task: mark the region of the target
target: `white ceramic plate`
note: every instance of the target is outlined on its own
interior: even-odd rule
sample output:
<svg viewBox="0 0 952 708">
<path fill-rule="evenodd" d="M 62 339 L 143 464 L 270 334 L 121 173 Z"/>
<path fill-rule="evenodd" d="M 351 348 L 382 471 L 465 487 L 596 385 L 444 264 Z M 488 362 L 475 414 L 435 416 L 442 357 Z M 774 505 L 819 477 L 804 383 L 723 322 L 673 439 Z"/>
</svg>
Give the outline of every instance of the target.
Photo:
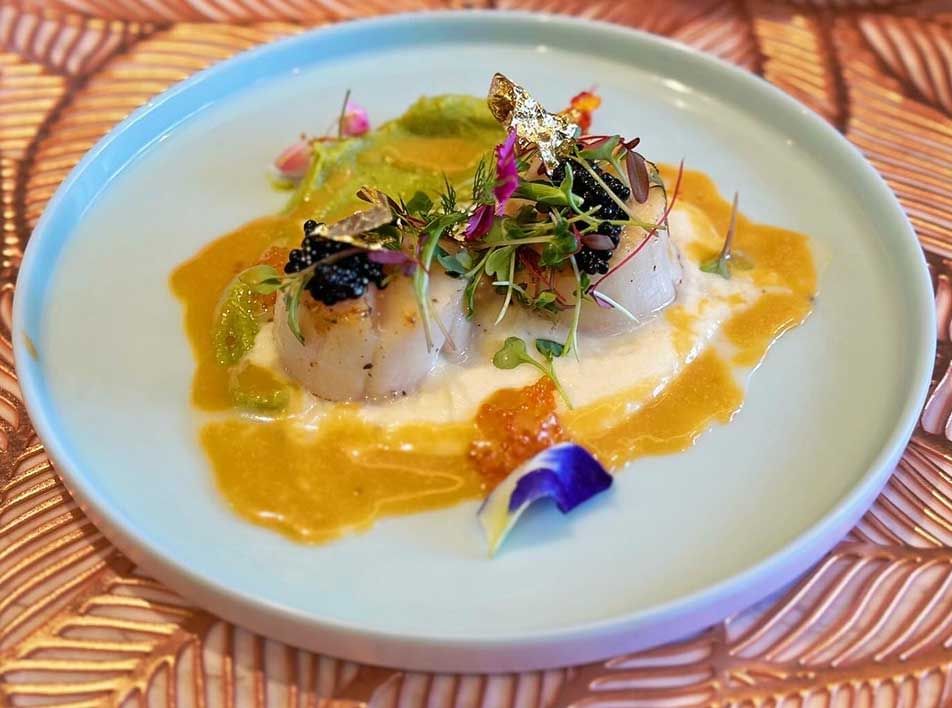
<svg viewBox="0 0 952 708">
<path fill-rule="evenodd" d="M 825 122 L 757 78 L 664 40 L 604 25 L 541 16 L 471 13 L 396 17 L 333 27 L 249 52 L 177 86 L 122 123 L 87 156 L 52 200 L 29 245 L 16 290 L 15 340 L 18 369 L 33 421 L 68 485 L 109 538 L 147 570 L 212 611 L 253 629 L 305 647 L 372 663 L 441 670 L 511 670 L 587 661 L 685 635 L 763 596 L 800 573 L 848 530 L 881 488 L 908 437 L 928 386 L 935 338 L 929 281 L 921 252 L 896 200 L 870 166 Z M 616 490 L 563 519 L 551 508 L 532 513 L 496 560 L 487 560 L 474 517 L 476 503 L 382 522 L 367 533 L 324 546 L 303 546 L 234 517 L 214 489 L 187 398 L 194 365 L 183 331 L 181 308 L 168 289 L 169 271 L 211 239 L 255 216 L 277 210 L 285 198 L 269 189 L 262 168 L 292 138 L 330 123 L 348 86 L 378 122 L 398 114 L 419 94 L 454 91 L 482 94 L 497 69 L 530 87 L 550 106 L 561 106 L 577 90 L 597 83 L 605 104 L 596 117 L 599 130 L 641 135 L 646 155 L 710 172 L 726 194 L 738 189 L 750 217 L 812 234 L 827 260 L 815 313 L 806 325 L 784 337 L 755 375 L 745 407 L 732 424 L 714 429 L 686 454 L 638 461 L 617 478 Z M 26 336 L 36 343 L 39 359 L 27 353 Z"/>
</svg>

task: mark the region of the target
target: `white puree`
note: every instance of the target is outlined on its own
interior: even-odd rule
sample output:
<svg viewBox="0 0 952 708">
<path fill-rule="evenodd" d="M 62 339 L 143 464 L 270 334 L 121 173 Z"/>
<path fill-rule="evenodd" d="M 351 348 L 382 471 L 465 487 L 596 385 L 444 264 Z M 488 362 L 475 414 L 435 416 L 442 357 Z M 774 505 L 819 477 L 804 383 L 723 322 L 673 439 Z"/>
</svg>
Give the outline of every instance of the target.
<svg viewBox="0 0 952 708">
<path fill-rule="evenodd" d="M 675 346 L 676 328 L 662 312 L 631 332 L 610 337 L 581 337 L 579 359 L 570 354 L 555 361 L 556 373 L 576 408 L 622 391 L 644 387 L 652 393 L 629 403 L 631 413 L 657 394 L 706 346 L 725 346 L 717 336 L 723 323 L 733 314 L 748 307 L 763 291 L 745 278 L 726 279 L 700 271 L 698 265 L 684 257 L 688 243 L 698 241 L 713 245 L 723 240 L 703 213 L 689 205 L 678 205 L 669 216 L 670 235 L 682 254 L 683 278 L 674 304 L 697 318 L 692 319 L 693 336 L 690 350 L 679 354 Z M 525 364 L 509 371 L 495 368 L 490 360 L 507 336 L 522 336 L 532 354 L 538 356 L 532 343 L 537 336 L 564 342 L 566 327 L 529 313 L 516 305 L 511 307 L 504 321 L 495 327 L 490 324 L 498 312 L 486 313 L 489 324 L 475 323 L 465 362 L 442 361 L 415 393 L 387 401 L 360 404 L 360 414 L 370 422 L 395 425 L 414 422 L 450 422 L 471 420 L 480 404 L 491 392 L 501 388 L 526 386 L 539 378 L 539 370 Z M 252 363 L 281 372 L 271 323 L 262 328 L 248 357 Z M 336 404 L 305 394 L 297 421 L 310 428 Z"/>
</svg>

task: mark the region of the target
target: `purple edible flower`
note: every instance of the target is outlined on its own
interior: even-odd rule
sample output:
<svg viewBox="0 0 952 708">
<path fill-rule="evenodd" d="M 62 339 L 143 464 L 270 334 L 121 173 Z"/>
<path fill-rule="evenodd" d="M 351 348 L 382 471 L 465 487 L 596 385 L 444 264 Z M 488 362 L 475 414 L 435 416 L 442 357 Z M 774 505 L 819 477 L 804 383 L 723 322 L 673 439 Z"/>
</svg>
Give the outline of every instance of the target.
<svg viewBox="0 0 952 708">
<path fill-rule="evenodd" d="M 464 233 L 464 240 L 469 241 L 478 240 L 487 234 L 492 228 L 494 217 L 494 212 L 493 205 L 487 204 L 479 204 L 468 219 L 467 227 Z"/>
<path fill-rule="evenodd" d="M 488 541 L 490 555 L 494 554 L 523 512 L 535 501 L 545 498 L 552 499 L 561 513 L 567 513 L 582 503 L 610 487 L 613 479 L 601 464 L 584 448 L 574 443 L 559 443 L 536 455 L 507 476 L 489 495 L 477 514 Z"/>
<path fill-rule="evenodd" d="M 501 144 L 496 146 L 496 182 L 493 192 L 496 202 L 495 215 L 502 215 L 507 202 L 518 186 L 518 169 L 515 154 L 515 147 L 517 136 L 516 131 L 510 131 L 505 141 Z"/>
<path fill-rule="evenodd" d="M 496 161 L 496 178 L 493 190 L 494 204 L 480 204 L 476 206 L 468 221 L 464 236 L 465 240 L 469 241 L 478 240 L 484 236 L 491 230 L 493 223 L 493 217 L 502 215 L 509 199 L 518 187 L 518 169 L 515 153 L 517 135 L 515 131 L 510 131 L 503 143 L 497 145 L 495 149 Z"/>
</svg>

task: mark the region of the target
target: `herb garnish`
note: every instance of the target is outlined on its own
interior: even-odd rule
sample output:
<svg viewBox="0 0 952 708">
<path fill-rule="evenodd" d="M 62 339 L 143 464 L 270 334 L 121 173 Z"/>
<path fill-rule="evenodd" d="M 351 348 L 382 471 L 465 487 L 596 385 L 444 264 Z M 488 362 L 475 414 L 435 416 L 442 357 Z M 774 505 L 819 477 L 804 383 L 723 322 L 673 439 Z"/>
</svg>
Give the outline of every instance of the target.
<svg viewBox="0 0 952 708">
<path fill-rule="evenodd" d="M 280 292 L 282 296 L 287 314 L 288 325 L 295 337 L 303 344 L 304 339 L 300 329 L 299 319 L 297 314 L 302 293 L 305 286 L 307 276 L 302 273 L 290 277 L 281 275 L 273 266 L 261 264 L 249 268 L 239 274 L 238 280 L 248 286 L 255 293 L 259 295 L 268 295 Z"/>
<path fill-rule="evenodd" d="M 318 261 L 307 268 L 291 275 L 281 275 L 274 267 L 264 264 L 253 266 L 239 274 L 238 279 L 258 295 L 268 295 L 280 292 L 286 309 L 288 326 L 299 342 L 304 343 L 304 338 L 300 328 L 300 323 L 298 314 L 301 297 L 310 278 L 318 266 L 330 264 L 361 253 L 361 249 L 355 247 L 340 251 Z"/>
<path fill-rule="evenodd" d="M 640 141 L 617 135 L 581 135 L 569 116 L 591 118 L 579 106 L 597 107 L 599 98 L 587 93 L 564 114 L 549 114 L 523 89 L 497 74 L 490 92 L 489 106 L 507 131 L 505 139 L 480 161 L 474 173 L 470 193 L 462 200 L 447 178 L 439 194 L 388 195 L 366 186 L 357 195 L 372 206 L 333 225 L 320 224 L 314 235 L 352 246 L 286 275 L 269 266 L 255 266 L 242 274 L 242 281 L 261 295 L 277 293 L 283 298 L 292 332 L 303 341 L 297 313 L 303 292 L 320 267 L 359 254 L 388 269 L 382 284 L 402 274 L 410 277 L 428 348 L 436 346 L 435 327 L 450 339 L 428 295 L 434 267 L 441 269 L 447 276 L 465 281 L 463 303 L 467 317 L 474 317 L 480 288 L 493 288 L 502 298 L 495 322 L 500 324 L 514 304 L 550 317 L 571 311 L 569 330 L 557 350 L 543 339 L 535 342 L 543 362 L 530 357 L 520 339 L 511 337 L 493 359 L 496 366 L 530 363 L 552 379 L 568 402 L 554 375 L 552 361 L 570 352 L 580 357 L 579 329 L 584 299 L 638 321 L 634 314 L 598 289 L 600 284 L 633 259 L 660 230 L 667 230 L 667 218 L 680 190 L 683 162 L 669 200 L 656 167 L 635 150 Z M 643 222 L 635 212 L 654 188 L 660 188 L 668 203 L 657 222 Z M 609 268 L 608 264 L 624 229 L 643 229 L 643 240 Z M 715 271 L 723 274 L 731 257 L 729 239 Z M 349 104 L 346 95 L 339 125 Z"/>
<path fill-rule="evenodd" d="M 553 360 L 562 356 L 565 352 L 564 345 L 553 340 L 538 338 L 535 341 L 536 350 L 543 356 L 542 362 L 528 354 L 526 344 L 520 337 L 512 336 L 507 338 L 499 350 L 494 354 L 492 362 L 495 367 L 501 369 L 513 369 L 523 364 L 531 365 L 551 380 L 568 407 L 572 408 L 571 402 L 557 377 L 554 368 Z"/>
<path fill-rule="evenodd" d="M 738 193 L 735 191 L 724 244 L 719 254 L 715 257 L 701 263 L 700 271 L 719 275 L 726 279 L 731 279 L 733 265 L 742 269 L 749 269 L 752 265 L 742 256 L 733 252 L 733 242 L 736 229 L 736 221 L 738 209 Z"/>
</svg>

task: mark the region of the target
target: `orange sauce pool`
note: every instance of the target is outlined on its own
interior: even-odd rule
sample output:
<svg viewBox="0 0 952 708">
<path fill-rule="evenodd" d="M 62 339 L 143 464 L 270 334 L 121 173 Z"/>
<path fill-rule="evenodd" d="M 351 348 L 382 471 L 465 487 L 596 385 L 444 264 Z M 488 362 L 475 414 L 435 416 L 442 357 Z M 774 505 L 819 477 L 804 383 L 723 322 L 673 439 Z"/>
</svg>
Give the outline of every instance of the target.
<svg viewBox="0 0 952 708">
<path fill-rule="evenodd" d="M 288 245 L 299 239 L 299 217 L 280 216 L 258 219 L 215 241 L 177 269 L 171 277 L 171 288 L 184 305 L 186 330 L 197 362 L 191 400 L 199 410 L 219 412 L 218 418 L 204 423 L 199 434 L 222 494 L 239 515 L 302 541 L 321 542 L 371 525 L 377 518 L 450 506 L 464 500 L 481 498 L 499 479 L 503 471 L 556 439 L 569 438 L 589 448 L 604 464 L 614 469 L 640 456 L 674 453 L 688 448 L 711 424 L 728 422 L 743 403 L 743 392 L 732 374 L 732 366 L 755 366 L 778 336 L 803 322 L 810 312 L 818 281 L 808 239 L 800 233 L 752 222 L 739 214 L 734 249 L 754 265 L 744 276 L 766 291 L 750 306 L 728 319 L 721 331 L 734 350 L 727 357 L 710 346 L 686 366 L 663 390 L 634 412 L 627 411 L 629 402 L 649 398 L 652 392 L 644 387 L 619 392 L 576 410 L 555 412 L 556 397 L 544 381 L 522 391 L 501 391 L 491 396 L 470 423 L 382 426 L 365 421 L 354 404 L 337 404 L 316 430 L 307 430 L 281 419 L 255 420 L 221 412 L 231 409 L 227 373 L 216 362 L 210 327 L 220 293 L 239 271 L 257 262 L 270 244 Z M 721 236 L 726 231 L 730 208 L 707 175 L 685 171 L 678 204 L 705 214 Z M 716 254 L 721 244 L 714 238 L 710 243 L 696 242 L 681 256 L 697 263 Z M 665 314 L 675 329 L 689 326 L 691 317 L 674 305 Z M 673 170 L 661 169 L 668 185 L 673 184 Z M 691 345 L 675 336 L 678 352 Z"/>
</svg>

